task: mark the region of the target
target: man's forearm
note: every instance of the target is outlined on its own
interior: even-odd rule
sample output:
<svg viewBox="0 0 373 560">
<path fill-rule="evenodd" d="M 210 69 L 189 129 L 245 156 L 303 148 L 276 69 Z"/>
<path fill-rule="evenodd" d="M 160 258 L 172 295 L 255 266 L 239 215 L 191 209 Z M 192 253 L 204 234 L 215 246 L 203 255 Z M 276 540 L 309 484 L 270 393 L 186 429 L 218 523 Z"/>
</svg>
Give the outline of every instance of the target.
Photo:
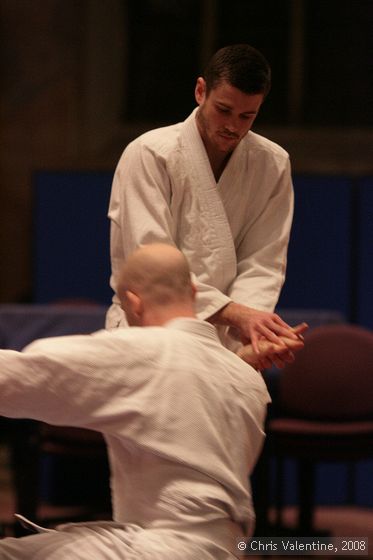
<svg viewBox="0 0 373 560">
<path fill-rule="evenodd" d="M 223 307 L 208 319 L 208 321 L 216 325 L 224 325 L 239 328 L 242 321 L 242 314 L 249 312 L 251 308 L 245 306 L 234 302 L 230 302 Z"/>
</svg>

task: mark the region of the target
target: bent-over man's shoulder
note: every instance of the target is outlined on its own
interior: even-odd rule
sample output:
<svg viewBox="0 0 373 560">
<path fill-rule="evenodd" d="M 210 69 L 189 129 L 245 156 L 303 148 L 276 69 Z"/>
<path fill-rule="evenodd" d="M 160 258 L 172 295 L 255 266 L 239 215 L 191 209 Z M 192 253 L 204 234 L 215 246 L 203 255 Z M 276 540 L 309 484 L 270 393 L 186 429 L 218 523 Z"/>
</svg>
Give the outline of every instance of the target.
<svg viewBox="0 0 373 560">
<path fill-rule="evenodd" d="M 278 144 L 259 134 L 250 131 L 247 136 L 246 140 L 248 147 L 251 151 L 255 150 L 257 153 L 261 153 L 270 157 L 274 157 L 279 159 L 288 160 L 289 156 L 288 152 Z"/>
<path fill-rule="evenodd" d="M 133 151 L 147 149 L 160 156 L 167 157 L 167 155 L 176 149 L 180 146 L 180 134 L 183 122 L 171 125 L 154 129 L 146 132 L 141 135 L 128 144 L 126 151 Z"/>
</svg>

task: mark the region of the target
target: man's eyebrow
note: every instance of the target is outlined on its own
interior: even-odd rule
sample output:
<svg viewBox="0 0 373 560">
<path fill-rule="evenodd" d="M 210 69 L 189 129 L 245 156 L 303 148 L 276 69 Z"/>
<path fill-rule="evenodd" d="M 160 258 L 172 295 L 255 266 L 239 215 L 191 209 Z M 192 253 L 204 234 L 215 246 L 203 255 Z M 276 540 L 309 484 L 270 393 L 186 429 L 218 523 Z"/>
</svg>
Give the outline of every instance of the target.
<svg viewBox="0 0 373 560">
<path fill-rule="evenodd" d="M 216 104 L 223 108 L 230 109 L 230 110 L 233 108 L 232 105 L 222 101 L 216 100 Z M 253 110 L 246 110 L 248 111 L 243 111 L 239 114 L 246 115 L 256 115 L 257 113 L 257 111 Z"/>
<path fill-rule="evenodd" d="M 228 103 L 222 101 L 216 100 L 216 104 L 217 104 L 225 108 L 233 109 L 232 108 L 232 106 Z"/>
</svg>

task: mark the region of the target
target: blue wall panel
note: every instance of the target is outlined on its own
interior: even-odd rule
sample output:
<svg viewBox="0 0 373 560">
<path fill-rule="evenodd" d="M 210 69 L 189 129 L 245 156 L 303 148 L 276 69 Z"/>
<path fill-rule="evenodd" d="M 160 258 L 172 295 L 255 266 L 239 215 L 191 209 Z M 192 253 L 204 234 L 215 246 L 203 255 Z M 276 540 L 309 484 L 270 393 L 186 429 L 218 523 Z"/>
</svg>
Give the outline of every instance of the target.
<svg viewBox="0 0 373 560">
<path fill-rule="evenodd" d="M 358 322 L 368 328 L 373 329 L 373 178 L 367 178 L 362 181 L 360 189 L 359 206 L 359 252 L 358 275 Z"/>
<path fill-rule="evenodd" d="M 294 218 L 288 256 L 287 278 L 279 302 L 279 307 L 329 309 L 338 310 L 348 317 L 350 312 L 350 271 L 351 249 L 350 239 L 351 231 L 351 182 L 345 177 L 298 176 L 294 177 L 295 207 Z"/>
<path fill-rule="evenodd" d="M 295 202 L 294 222 L 289 248 L 287 277 L 279 302 L 280 308 L 326 309 L 339 311 L 347 318 L 373 328 L 373 178 L 361 180 L 361 185 L 347 177 L 294 176 Z M 87 298 L 106 304 L 110 302 L 111 296 L 109 285 L 110 268 L 109 247 L 109 222 L 107 214 L 112 177 L 112 172 L 57 172 L 41 172 L 35 175 L 34 242 L 34 302 L 45 303 L 64 298 Z"/>
<path fill-rule="evenodd" d="M 109 222 L 107 215 L 112 178 L 112 174 L 107 172 L 42 172 L 35 175 L 34 182 L 34 301 L 38 303 L 47 303 L 66 298 L 83 298 L 106 304 L 110 303 L 112 293 L 109 287 L 110 267 L 109 240 Z"/>
</svg>

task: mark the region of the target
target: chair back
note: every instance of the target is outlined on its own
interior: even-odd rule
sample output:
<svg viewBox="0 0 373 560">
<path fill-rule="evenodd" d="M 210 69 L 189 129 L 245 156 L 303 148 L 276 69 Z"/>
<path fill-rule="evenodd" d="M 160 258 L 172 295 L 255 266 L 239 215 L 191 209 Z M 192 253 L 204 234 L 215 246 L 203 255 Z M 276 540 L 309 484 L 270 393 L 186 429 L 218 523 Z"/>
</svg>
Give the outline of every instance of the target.
<svg viewBox="0 0 373 560">
<path fill-rule="evenodd" d="M 353 324 L 336 324 L 317 327 L 306 336 L 305 347 L 297 354 L 294 362 L 286 366 L 281 372 L 279 390 L 280 409 L 288 415 L 316 420 L 345 421 L 373 418 L 373 332 Z"/>
</svg>

